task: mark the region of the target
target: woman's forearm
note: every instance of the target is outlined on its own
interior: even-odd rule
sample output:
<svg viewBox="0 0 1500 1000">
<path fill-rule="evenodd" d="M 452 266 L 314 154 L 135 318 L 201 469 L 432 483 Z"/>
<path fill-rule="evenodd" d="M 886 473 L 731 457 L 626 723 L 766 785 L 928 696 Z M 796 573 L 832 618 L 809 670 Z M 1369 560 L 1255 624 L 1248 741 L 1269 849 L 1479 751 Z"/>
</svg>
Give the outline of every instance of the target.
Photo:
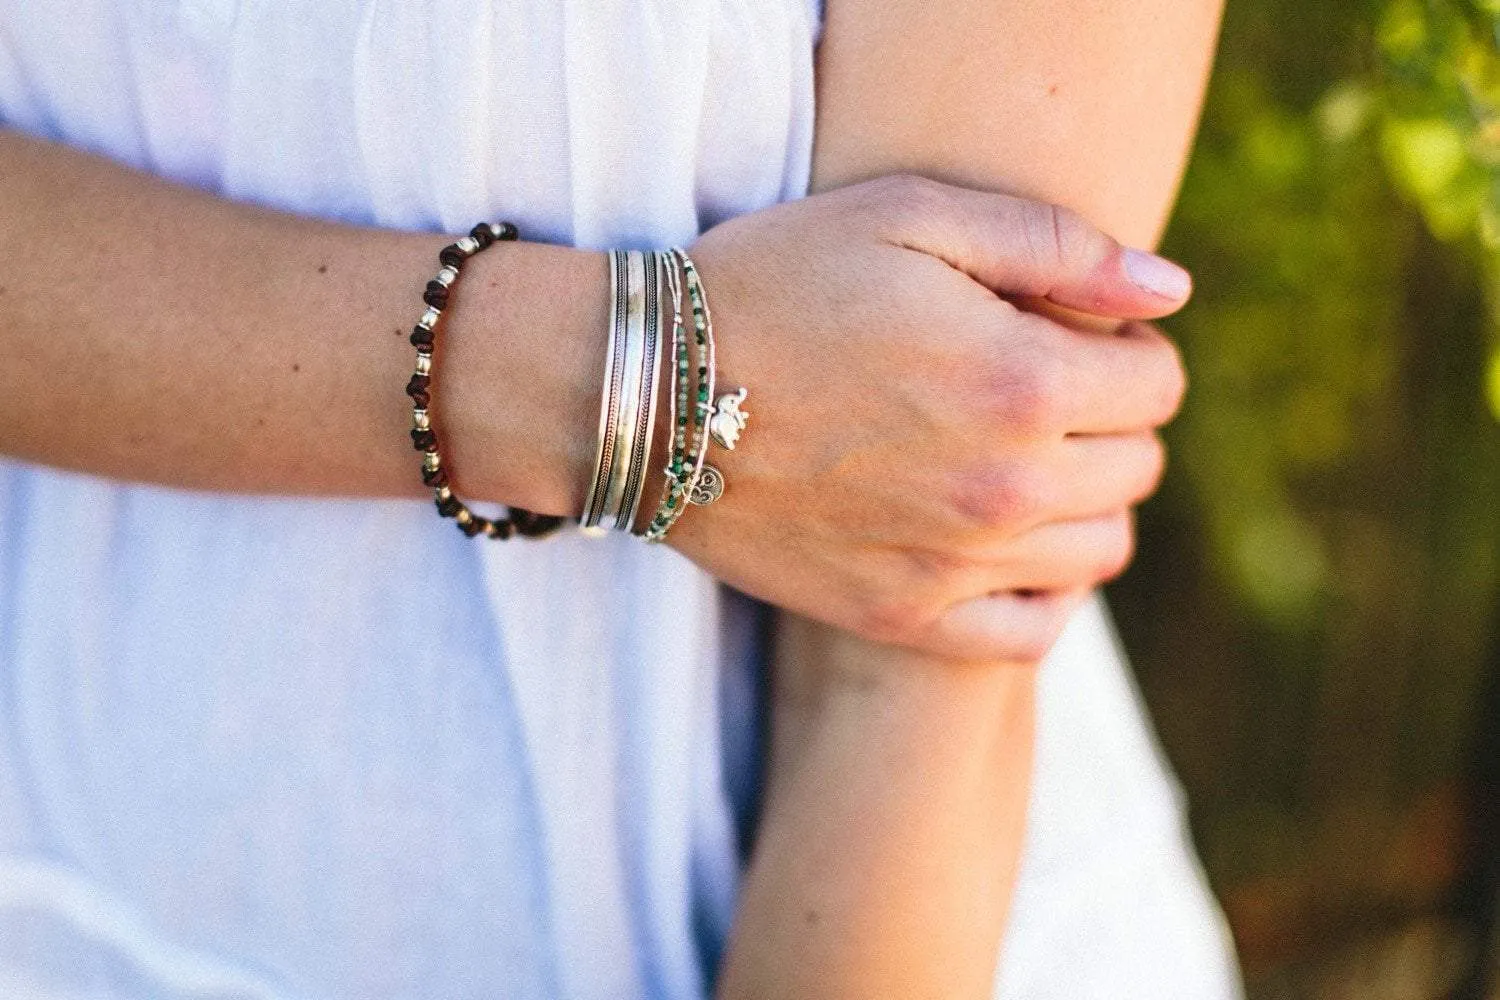
<svg viewBox="0 0 1500 1000">
<path fill-rule="evenodd" d="M 762 822 L 719 995 L 724 998 L 979 998 L 989 996 L 1023 832 L 1033 736 L 1034 670 L 978 663 L 963 669 L 854 639 L 805 620 L 783 615 L 774 703 L 771 773 Z"/>
<path fill-rule="evenodd" d="M 406 338 L 421 309 L 420 290 L 438 267 L 436 253 L 451 237 L 333 224 L 216 198 L 56 144 L 0 130 L 0 348 L 12 362 L 0 368 L 0 454 L 117 478 L 223 491 L 379 496 L 422 495 L 408 436 L 411 406 L 402 393 L 415 353 Z M 607 275 L 600 255 L 534 244 L 509 244 L 473 258 L 455 294 L 439 341 L 434 408 L 457 481 L 470 494 L 550 513 L 575 513 L 589 457 L 583 447 L 597 407 L 597 358 L 602 352 Z"/>
<path fill-rule="evenodd" d="M 798 712 L 799 736 L 778 738 L 766 821 L 751 870 L 725 985 L 747 982 L 736 962 L 782 988 L 794 973 L 775 969 L 777 947 L 806 984 L 820 969 L 839 976 L 877 974 L 889 979 L 861 979 L 865 989 L 776 990 L 726 993 L 732 996 L 988 995 L 1009 891 L 1019 856 L 1032 739 L 1030 671 L 958 672 L 945 677 L 919 658 L 875 653 L 822 627 L 781 616 L 790 638 L 775 663 L 778 674 L 810 669 L 839 672 L 862 662 L 912 670 L 919 689 L 905 692 L 906 710 L 854 694 L 835 711 Z M 1161 231 L 1192 135 L 1211 56 L 1220 0 L 1140 0 L 1092 6 L 1052 0 L 1016 5 L 971 3 L 966 0 L 829 0 L 818 68 L 818 115 L 812 186 L 825 189 L 894 171 L 911 171 L 984 189 L 1023 192 L 1075 208 L 1119 237 L 1149 246 Z M 924 755 L 934 744 L 893 741 L 911 753 L 877 755 L 895 725 L 950 747 L 999 739 L 994 771 L 968 783 L 945 783 L 943 807 L 974 824 L 969 831 L 933 818 L 931 788 L 906 780 L 942 759 Z M 826 848 L 828 831 L 858 816 L 859 837 L 880 836 L 889 850 L 836 854 Z M 821 936 L 798 935 L 796 917 L 810 893 L 837 909 L 820 915 Z M 978 677 L 1016 685 L 993 702 L 962 689 Z M 920 855 L 900 849 L 913 816 L 926 836 Z M 981 811 L 984 802 L 1010 811 L 1001 823 Z M 995 880 L 992 893 L 979 893 L 966 877 Z"/>
</svg>

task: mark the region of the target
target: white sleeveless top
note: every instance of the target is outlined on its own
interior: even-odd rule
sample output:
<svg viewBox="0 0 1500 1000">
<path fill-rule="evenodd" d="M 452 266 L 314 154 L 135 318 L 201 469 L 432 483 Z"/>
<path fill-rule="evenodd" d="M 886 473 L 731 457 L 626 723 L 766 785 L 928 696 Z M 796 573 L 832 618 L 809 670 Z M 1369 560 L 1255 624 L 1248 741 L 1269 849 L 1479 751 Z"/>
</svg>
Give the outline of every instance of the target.
<svg viewBox="0 0 1500 1000">
<path fill-rule="evenodd" d="M 756 785 L 758 680 L 753 614 L 674 553 L 626 539 L 490 544 L 464 539 L 424 503 L 285 500 L 192 494 L 0 462 L 0 997 L 204 999 L 705 998 L 727 932 Z M 811 141 L 816 0 L 167 0 L 0 0 L 0 120 L 229 197 L 359 223 L 460 233 L 481 218 L 513 218 L 528 238 L 594 247 L 688 243 L 703 226 L 806 192 Z M 1178 791 L 1164 770 L 1099 605 L 1077 619 L 1042 673 L 1041 728 L 1030 837 L 996 995 L 1011 998 L 1226 998 L 1237 994 L 1226 937 L 1185 839 Z"/>
</svg>

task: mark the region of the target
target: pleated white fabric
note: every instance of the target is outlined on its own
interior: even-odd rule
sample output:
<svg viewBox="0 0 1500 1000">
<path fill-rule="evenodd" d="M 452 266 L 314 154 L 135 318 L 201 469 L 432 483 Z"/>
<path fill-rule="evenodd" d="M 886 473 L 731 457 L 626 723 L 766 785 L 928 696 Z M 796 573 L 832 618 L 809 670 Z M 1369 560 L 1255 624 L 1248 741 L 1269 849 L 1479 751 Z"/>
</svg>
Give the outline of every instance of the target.
<svg viewBox="0 0 1500 1000">
<path fill-rule="evenodd" d="M 0 462 L 0 997 L 37 998 L 694 998 L 707 996 L 736 895 L 742 823 L 756 791 L 754 614 L 673 553 L 619 539 L 475 545 L 418 503 L 283 500 L 190 494 Z M 811 144 L 815 0 L 74 0 L 66 5 L 0 0 L 0 120 L 226 196 L 353 222 L 457 233 L 481 218 L 511 217 L 529 237 L 593 247 L 682 243 L 716 221 L 805 193 Z M 1103 616 L 1100 606 L 1080 616 L 1046 669 L 1033 828 L 998 992 L 1005 997 L 1229 997 L 1236 994 L 1222 927 L 1185 840 L 1179 798 L 1159 759 Z"/>
</svg>

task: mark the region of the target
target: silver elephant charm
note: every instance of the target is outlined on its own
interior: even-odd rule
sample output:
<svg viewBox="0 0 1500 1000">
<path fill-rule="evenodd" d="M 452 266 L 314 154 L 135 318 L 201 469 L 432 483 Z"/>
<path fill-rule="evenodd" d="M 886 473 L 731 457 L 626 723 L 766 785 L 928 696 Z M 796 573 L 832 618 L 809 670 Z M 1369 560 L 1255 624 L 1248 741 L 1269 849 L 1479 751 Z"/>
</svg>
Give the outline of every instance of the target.
<svg viewBox="0 0 1500 1000">
<path fill-rule="evenodd" d="M 733 450 L 741 433 L 745 428 L 749 413 L 740 409 L 747 396 L 747 390 L 742 387 L 734 392 L 720 396 L 709 419 L 708 429 L 714 441 L 727 450 Z"/>
</svg>

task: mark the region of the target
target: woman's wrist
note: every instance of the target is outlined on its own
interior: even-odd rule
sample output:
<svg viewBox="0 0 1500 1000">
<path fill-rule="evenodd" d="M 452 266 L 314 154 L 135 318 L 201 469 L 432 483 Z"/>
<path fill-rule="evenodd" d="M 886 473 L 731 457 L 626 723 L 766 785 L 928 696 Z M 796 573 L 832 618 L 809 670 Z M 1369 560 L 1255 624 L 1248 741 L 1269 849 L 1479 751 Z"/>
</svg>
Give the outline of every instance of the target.
<svg viewBox="0 0 1500 1000">
<path fill-rule="evenodd" d="M 603 253 L 518 241 L 471 259 L 447 317 L 434 372 L 444 449 L 457 492 L 477 499 L 501 502 L 540 513 L 577 516 L 593 464 L 608 307 L 608 278 Z"/>
</svg>

